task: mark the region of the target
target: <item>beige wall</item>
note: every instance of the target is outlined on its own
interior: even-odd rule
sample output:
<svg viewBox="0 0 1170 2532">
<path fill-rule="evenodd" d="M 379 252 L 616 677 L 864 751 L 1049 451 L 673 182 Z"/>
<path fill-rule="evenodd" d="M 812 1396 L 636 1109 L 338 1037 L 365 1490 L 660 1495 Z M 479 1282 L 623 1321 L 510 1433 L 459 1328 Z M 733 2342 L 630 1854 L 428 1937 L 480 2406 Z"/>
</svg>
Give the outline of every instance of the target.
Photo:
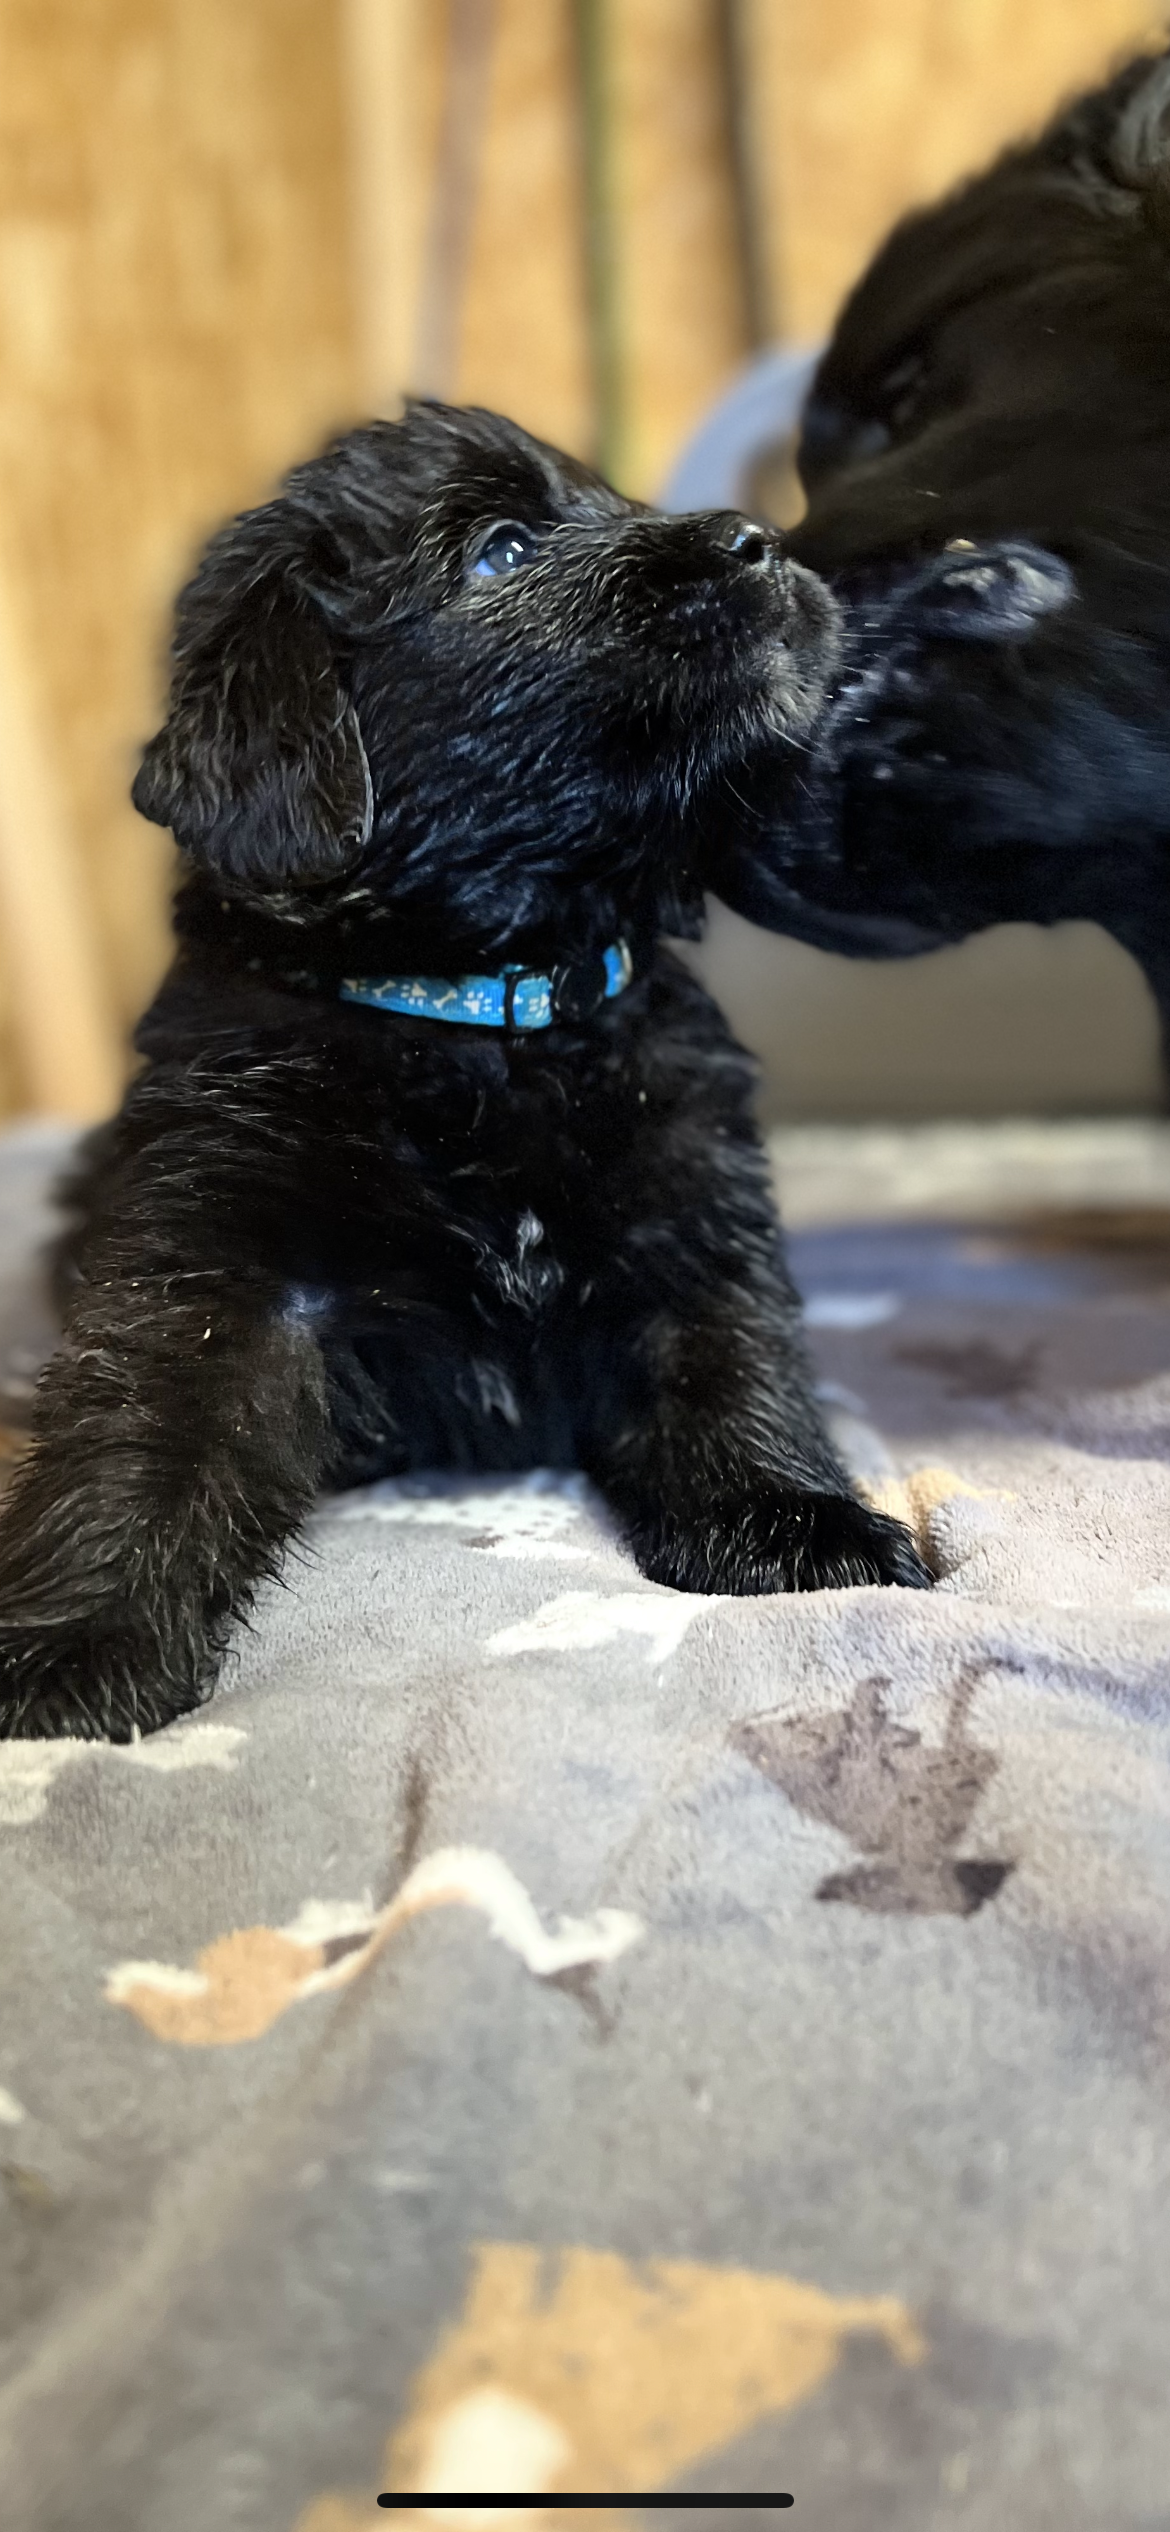
<svg viewBox="0 0 1170 2532">
<path fill-rule="evenodd" d="M 127 778 L 158 701 L 161 639 L 170 596 L 199 536 L 334 425 L 388 399 L 413 374 L 449 11 L 442 0 L 0 0 L 0 614 L 10 621 L 77 864 L 76 893 L 108 1011 L 124 1027 L 149 989 L 164 954 L 168 849 L 128 808 Z M 1125 0 L 755 0 L 756 90 L 777 300 L 796 336 L 816 335 L 875 238 L 904 202 L 956 174 L 1143 29 L 1146 12 Z M 731 260 L 731 210 L 714 85 L 712 13 L 702 0 L 610 0 L 621 301 L 631 389 L 624 471 L 631 488 L 652 490 L 687 430 L 741 358 L 742 330 Z M 592 433 L 569 11 L 562 0 L 498 0 L 453 392 L 500 405 L 567 445 L 587 449 Z M 801 1020 L 803 1098 L 848 1104 L 850 1093 L 808 1060 L 831 1007 L 855 1040 L 867 990 L 782 987 Z M 28 1101 L 30 1072 L 14 1017 L 12 928 L 0 888 L 0 1111 Z M 886 978 L 874 993 L 914 991 Z"/>
<path fill-rule="evenodd" d="M 1152 999 L 1132 959 L 1090 924 L 1067 924 L 1051 932 L 1024 925 L 1005 926 L 917 961 L 870 964 L 841 959 L 765 935 L 717 907 L 697 964 L 742 1039 L 763 1061 L 762 1107 L 769 1119 L 948 1116 L 1122 1110 L 1159 1104 L 1161 1087 L 1158 1023 Z"/>
<path fill-rule="evenodd" d="M 864 257 L 909 203 L 930 198 L 1051 112 L 1060 97 L 1094 80 L 1113 57 L 1155 36 L 1160 11 L 1147 0 L 750 0 L 760 72 L 759 115 L 769 145 L 762 155 L 770 174 L 779 289 L 788 329 L 797 340 L 819 340 Z"/>
<path fill-rule="evenodd" d="M 82 865 L 79 883 L 95 928 L 113 1009 L 131 1020 L 163 959 L 166 845 L 132 813 L 125 794 L 136 748 L 156 709 L 161 634 L 169 596 L 197 538 L 225 511 L 262 492 L 277 467 L 354 405 L 356 390 L 341 85 L 333 10 L 318 0 L 2 0 L 0 7 L 0 564 L 26 651 Z M 6 1088 L 17 1099 L 23 1085 L 10 1047 Z"/>
</svg>

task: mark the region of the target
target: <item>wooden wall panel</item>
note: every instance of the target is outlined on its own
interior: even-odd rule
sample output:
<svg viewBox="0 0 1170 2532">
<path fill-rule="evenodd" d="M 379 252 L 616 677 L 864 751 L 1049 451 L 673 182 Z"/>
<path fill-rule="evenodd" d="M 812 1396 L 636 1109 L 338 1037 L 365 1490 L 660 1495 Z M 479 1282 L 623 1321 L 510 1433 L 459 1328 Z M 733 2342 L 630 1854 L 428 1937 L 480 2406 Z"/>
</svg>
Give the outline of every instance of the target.
<svg viewBox="0 0 1170 2532">
<path fill-rule="evenodd" d="M 931 197 L 1048 116 L 1060 99 L 1103 74 L 1116 54 L 1130 52 L 1153 34 L 1150 0 L 751 0 L 751 39 L 757 73 L 760 152 L 785 330 L 794 340 L 814 342 L 826 333 L 841 299 L 877 242 L 905 208 Z"/>
<path fill-rule="evenodd" d="M 448 13 L 444 0 L 337 0 L 344 120 L 340 144 L 346 168 L 357 377 L 361 406 L 369 413 L 389 412 L 412 379 L 420 277 L 425 249 L 430 190 L 440 108 Z"/>
<path fill-rule="evenodd" d="M 649 496 L 658 488 L 688 430 L 744 357 L 743 313 L 736 266 L 713 11 L 705 0 L 625 0 L 612 11 L 615 201 L 619 247 L 619 312 L 625 335 L 630 411 L 626 474 L 628 488 Z"/>
<path fill-rule="evenodd" d="M 479 197 L 457 375 L 458 396 L 509 412 L 538 434 L 581 453 L 589 452 L 593 430 L 591 380 L 586 334 L 580 176 L 570 13 L 562 0 L 497 0 L 495 58 L 479 177 Z"/>
<path fill-rule="evenodd" d="M 137 740 L 149 731 L 157 703 L 162 632 L 172 590 L 199 535 L 354 407 L 356 389 L 336 10 L 325 0 L 0 0 L 0 552 L 9 560 L 12 602 L 59 753 L 59 767 L 117 1010 L 131 1018 L 163 957 L 166 845 L 131 812 L 125 795 Z"/>
<path fill-rule="evenodd" d="M 402 394 L 426 387 L 513 413 L 527 428 L 583 454 L 591 443 L 593 415 L 585 304 L 580 175 L 571 14 L 566 0 L 494 0 L 490 72 L 477 146 L 474 216 L 458 325 L 457 355 L 449 381 L 423 379 L 419 351 L 431 332 L 425 298 L 435 279 L 432 254 L 437 163 L 452 17 L 451 0 L 339 0 L 350 149 L 359 368 L 368 409 L 391 410 Z"/>
</svg>

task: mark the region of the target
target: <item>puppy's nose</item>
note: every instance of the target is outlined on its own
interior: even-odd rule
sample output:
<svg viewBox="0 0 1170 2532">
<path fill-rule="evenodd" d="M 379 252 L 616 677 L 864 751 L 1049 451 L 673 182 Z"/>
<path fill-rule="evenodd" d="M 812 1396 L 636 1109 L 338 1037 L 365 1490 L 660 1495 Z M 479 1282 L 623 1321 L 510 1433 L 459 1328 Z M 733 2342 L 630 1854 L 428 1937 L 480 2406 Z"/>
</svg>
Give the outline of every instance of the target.
<svg viewBox="0 0 1170 2532">
<path fill-rule="evenodd" d="M 742 564 L 752 567 L 774 567 L 784 559 L 781 546 L 765 527 L 734 512 L 719 515 L 715 524 L 715 542 Z"/>
</svg>

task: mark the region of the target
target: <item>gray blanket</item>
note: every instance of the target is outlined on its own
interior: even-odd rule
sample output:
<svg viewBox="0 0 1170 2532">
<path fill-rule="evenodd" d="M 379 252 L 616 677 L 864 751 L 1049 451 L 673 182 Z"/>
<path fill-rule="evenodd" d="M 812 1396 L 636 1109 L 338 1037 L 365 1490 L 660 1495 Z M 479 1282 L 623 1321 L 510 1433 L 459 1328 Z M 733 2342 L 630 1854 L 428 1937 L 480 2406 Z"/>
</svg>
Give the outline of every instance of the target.
<svg viewBox="0 0 1170 2532">
<path fill-rule="evenodd" d="M 711 2525 L 731 2492 L 791 2492 L 802 2532 L 1167 2532 L 1170 2520 L 1170 1254 L 1167 1217 L 1146 1213 L 968 1228 L 899 1220 L 805 1229 L 794 1246 L 832 1407 L 865 1482 L 914 1521 L 942 1578 L 934 1596 L 862 1590 L 752 1603 L 684 1597 L 646 1584 L 580 1483 L 385 1486 L 323 1506 L 283 1586 L 269 1591 L 210 1710 L 131 1749 L 24 1743 L 0 1748 L 3 1924 L 0 2515 L 13 2532 L 361 2532 L 382 2523 L 491 2522 L 408 2500 L 489 2491 L 567 2492 L 607 2495 L 632 2524 L 641 2492 L 706 2493 Z M 0 1169 L 0 1300 L 11 1416 L 46 1333 L 30 1265 L 49 1145 L 24 1138 Z"/>
</svg>

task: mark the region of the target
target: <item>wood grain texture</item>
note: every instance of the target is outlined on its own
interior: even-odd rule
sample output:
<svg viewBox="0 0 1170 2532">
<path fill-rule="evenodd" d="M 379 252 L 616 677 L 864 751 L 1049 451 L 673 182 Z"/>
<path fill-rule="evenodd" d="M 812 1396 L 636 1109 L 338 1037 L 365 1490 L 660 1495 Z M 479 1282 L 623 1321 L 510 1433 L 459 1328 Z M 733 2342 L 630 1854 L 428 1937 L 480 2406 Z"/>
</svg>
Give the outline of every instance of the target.
<svg viewBox="0 0 1170 2532">
<path fill-rule="evenodd" d="M 705 0 L 625 0 L 612 10 L 613 34 L 616 187 L 620 243 L 618 278 L 624 312 L 631 421 L 625 488 L 648 495 L 658 487 L 678 446 L 746 354 L 744 311 L 735 262 L 734 221 L 714 11 Z"/>
<path fill-rule="evenodd" d="M 165 956 L 166 845 L 131 812 L 126 795 L 136 747 L 157 710 L 164 625 L 175 585 L 200 534 L 354 408 L 356 385 L 336 12 L 329 0 L 127 0 L 0 0 L 0 483 L 16 616 L 30 650 L 114 1009 L 130 1020 Z"/>
<path fill-rule="evenodd" d="M 561 0 L 499 0 L 493 73 L 480 173 L 480 198 L 467 285 L 458 388 L 460 398 L 509 411 L 528 428 L 579 453 L 588 453 L 593 435 L 592 389 L 585 312 L 580 164 L 569 11 Z"/>
<path fill-rule="evenodd" d="M 906 207 L 930 198 L 1046 118 L 1061 99 L 1103 74 L 1115 58 L 1156 35 L 1150 0 L 750 0 L 768 229 L 773 241 L 787 332 L 794 340 L 815 341 L 827 332 L 841 299 L 882 236 Z"/>
<path fill-rule="evenodd" d="M 434 105 L 425 74 L 437 61 L 438 45 L 425 41 L 421 0 L 339 0 L 339 27 L 356 361 L 361 402 L 372 412 L 392 411 L 408 380 L 425 210 L 425 170 L 433 144 Z M 436 25 L 433 8 L 425 24 Z"/>
<path fill-rule="evenodd" d="M 100 947 L 80 862 L 62 805 L 58 748 L 51 742 L 36 686 L 32 650 L 14 609 L 8 575 L 0 565 L 0 927 L 7 953 L 10 1028 L 23 1093 L 33 1110 L 86 1123 L 104 1115 L 117 1103 L 122 1069 L 119 1041 L 107 995 Z"/>
<path fill-rule="evenodd" d="M 625 489 L 652 493 L 681 439 L 742 358 L 745 331 L 733 255 L 733 225 L 713 10 L 705 0 L 611 0 L 606 16 L 619 319 L 626 382 L 627 430 L 617 471 Z M 581 236 L 581 175 L 569 11 L 560 0 L 501 0 L 496 62 L 481 178 L 481 197 L 465 312 L 460 394 L 512 411 L 527 425 L 583 454 L 592 446 L 594 422 Z"/>
</svg>

